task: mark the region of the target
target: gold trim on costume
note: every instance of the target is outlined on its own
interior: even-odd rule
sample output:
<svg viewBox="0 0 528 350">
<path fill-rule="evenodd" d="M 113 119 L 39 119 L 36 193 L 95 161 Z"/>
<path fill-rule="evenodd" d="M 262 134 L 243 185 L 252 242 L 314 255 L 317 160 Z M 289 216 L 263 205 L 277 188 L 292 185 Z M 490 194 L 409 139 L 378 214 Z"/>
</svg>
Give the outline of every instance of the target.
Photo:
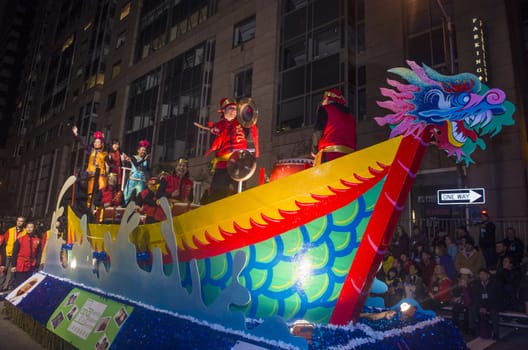
<svg viewBox="0 0 528 350">
<path fill-rule="evenodd" d="M 225 161 L 229 160 L 229 159 L 232 154 L 232 152 L 221 156 L 215 157 L 211 162 L 211 173 L 214 174 L 214 171 L 215 173 L 217 163 L 221 161 Z"/>
<path fill-rule="evenodd" d="M 352 153 L 356 150 L 352 148 L 347 146 L 341 145 L 332 145 L 326 147 L 318 152 L 314 160 L 314 166 L 320 165 L 322 161 L 322 157 L 323 153 L 330 152 L 338 152 L 346 154 Z"/>
</svg>

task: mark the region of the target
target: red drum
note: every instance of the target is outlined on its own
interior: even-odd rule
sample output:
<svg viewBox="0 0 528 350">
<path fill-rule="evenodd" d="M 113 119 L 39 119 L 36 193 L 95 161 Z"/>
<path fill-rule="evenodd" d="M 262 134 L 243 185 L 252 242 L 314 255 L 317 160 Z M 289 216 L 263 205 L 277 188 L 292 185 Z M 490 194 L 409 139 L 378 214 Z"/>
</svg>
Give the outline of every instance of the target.
<svg viewBox="0 0 528 350">
<path fill-rule="evenodd" d="M 106 208 L 98 208 L 96 211 L 96 217 L 99 223 L 113 224 L 120 223 L 120 222 L 125 210 L 125 208 L 117 207 L 108 207 Z"/>
<path fill-rule="evenodd" d="M 270 181 L 272 181 L 291 175 L 295 173 L 309 168 L 313 166 L 313 159 L 297 158 L 289 159 L 280 160 L 275 163 L 270 177 Z"/>
</svg>

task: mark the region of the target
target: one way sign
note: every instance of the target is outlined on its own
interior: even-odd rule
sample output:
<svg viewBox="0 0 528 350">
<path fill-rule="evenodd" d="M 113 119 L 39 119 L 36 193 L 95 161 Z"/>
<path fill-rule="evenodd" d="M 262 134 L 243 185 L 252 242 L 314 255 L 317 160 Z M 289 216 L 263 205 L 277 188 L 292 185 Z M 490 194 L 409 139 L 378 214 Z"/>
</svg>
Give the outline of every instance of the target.
<svg viewBox="0 0 528 350">
<path fill-rule="evenodd" d="M 484 188 L 471 188 L 467 189 L 457 189 L 437 190 L 437 203 L 440 205 L 449 205 L 472 204 L 485 204 L 485 192 Z"/>
</svg>

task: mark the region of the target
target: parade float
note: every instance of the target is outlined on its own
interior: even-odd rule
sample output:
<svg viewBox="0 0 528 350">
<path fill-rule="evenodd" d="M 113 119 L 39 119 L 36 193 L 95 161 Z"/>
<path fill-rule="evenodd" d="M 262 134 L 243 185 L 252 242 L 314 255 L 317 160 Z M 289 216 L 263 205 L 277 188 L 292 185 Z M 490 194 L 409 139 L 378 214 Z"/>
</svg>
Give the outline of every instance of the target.
<svg viewBox="0 0 528 350">
<path fill-rule="evenodd" d="M 68 240 L 64 241 L 51 234 L 48 240 L 45 267 L 6 297 L 6 309 L 13 319 L 50 348 L 109 349 L 312 349 L 466 349 L 465 345 L 452 323 L 422 308 L 415 300 L 404 300 L 393 307 L 395 315 L 374 320 L 363 315 L 386 311 L 374 296 L 384 289 L 374 279 L 429 143 L 435 144 L 458 162 L 473 163 L 471 155 L 477 148 L 486 149 L 482 136 L 496 136 L 504 126 L 512 125 L 514 108 L 501 90 L 488 88 L 472 74 L 443 75 L 424 65 L 408 62 L 408 67 L 389 69 L 400 80 L 388 79 L 389 88 L 380 89 L 384 100 L 377 103 L 391 112 L 375 121 L 391 128 L 390 139 L 318 166 L 305 169 L 173 217 L 168 201 L 161 199 L 161 206 L 168 220 L 152 224 L 142 224 L 132 202 L 125 210 L 119 224 L 92 224 L 61 203 L 64 195 L 75 182 L 75 177 L 70 177 L 63 186 L 51 222 L 55 223 L 61 215 L 68 218 Z"/>
</svg>

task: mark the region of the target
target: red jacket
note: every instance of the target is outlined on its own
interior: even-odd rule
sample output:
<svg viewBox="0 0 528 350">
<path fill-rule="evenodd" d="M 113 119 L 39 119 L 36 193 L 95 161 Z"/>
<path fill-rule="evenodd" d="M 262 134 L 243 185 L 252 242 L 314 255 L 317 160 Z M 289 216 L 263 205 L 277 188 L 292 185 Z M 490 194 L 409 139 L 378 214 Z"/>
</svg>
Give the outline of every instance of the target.
<svg viewBox="0 0 528 350">
<path fill-rule="evenodd" d="M 108 158 L 109 172 L 115 173 L 117 175 L 117 179 L 118 187 L 122 186 L 121 185 L 122 177 L 122 168 L 121 168 L 123 165 L 121 159 L 122 154 L 121 151 L 115 151 L 111 150 L 113 151 L 108 152 Z"/>
<path fill-rule="evenodd" d="M 94 201 L 95 206 L 100 207 L 104 207 L 104 204 L 108 203 L 112 206 L 119 206 L 123 205 L 123 195 L 119 189 L 119 188 L 111 186 L 107 186 L 97 192 L 95 196 Z"/>
<path fill-rule="evenodd" d="M 13 260 L 16 261 L 16 270 L 19 272 L 29 272 L 37 269 L 40 263 L 41 253 L 41 239 L 34 235 L 29 235 L 25 234 L 27 235 L 20 236 L 16 241 L 14 245 L 13 252 Z"/>
<path fill-rule="evenodd" d="M 175 175 L 168 175 L 163 178 L 160 183 L 160 186 L 157 193 L 157 198 L 166 197 L 169 199 L 175 199 L 184 202 L 192 202 L 193 181 L 187 177 L 180 178 Z M 175 197 L 171 197 L 171 195 L 175 190 L 179 190 L 179 194 Z"/>
<path fill-rule="evenodd" d="M 216 157 L 224 157 L 230 155 L 233 151 L 247 149 L 247 140 L 244 131 L 244 129 L 237 119 L 233 119 L 232 121 L 227 121 L 224 117 L 221 120 L 213 125 L 212 130 L 219 130 L 215 133 L 217 136 L 209 150 L 204 154 L 208 155 L 216 150 Z M 217 163 L 216 168 L 226 168 L 227 164 L 226 159 Z"/>
<path fill-rule="evenodd" d="M 148 188 L 147 188 L 141 192 L 139 202 L 138 204 L 142 206 L 144 215 L 151 219 L 155 221 L 162 221 L 166 219 L 166 218 L 162 209 L 156 202 L 157 198 L 154 192 Z"/>
<path fill-rule="evenodd" d="M 448 303 L 451 298 L 451 281 L 447 276 L 438 281 L 432 279 L 429 286 L 429 293 L 433 293 L 433 299 L 444 303 Z"/>
</svg>

